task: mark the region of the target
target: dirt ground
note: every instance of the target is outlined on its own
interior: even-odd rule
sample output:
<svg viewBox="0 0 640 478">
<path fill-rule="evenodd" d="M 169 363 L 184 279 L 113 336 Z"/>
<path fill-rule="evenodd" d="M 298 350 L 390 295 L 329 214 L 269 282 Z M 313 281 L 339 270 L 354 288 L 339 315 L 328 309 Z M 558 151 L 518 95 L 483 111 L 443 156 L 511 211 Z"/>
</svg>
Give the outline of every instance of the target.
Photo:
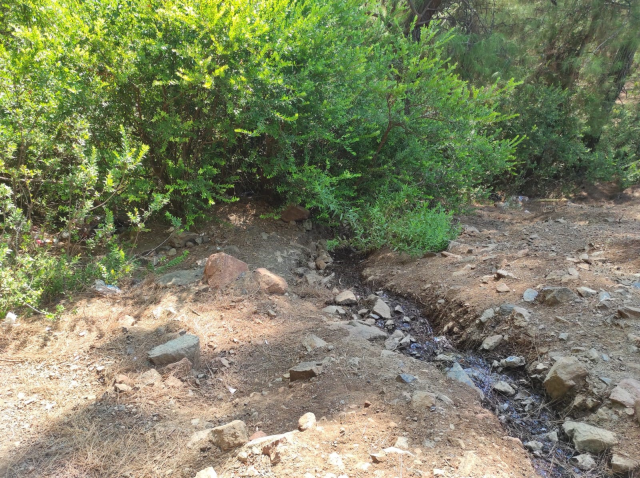
<svg viewBox="0 0 640 478">
<path fill-rule="evenodd" d="M 532 466 L 531 455 L 518 439 L 510 437 L 497 416 L 484 408 L 475 390 L 445 376 L 438 365 L 385 349 L 384 339 L 366 340 L 352 319 L 321 311 L 343 287 L 336 262 L 317 274 L 326 280 L 312 284 L 296 270 L 307 263 L 328 231 L 261 218 L 269 209 L 250 201 L 216 209 L 213 221 L 197 231 L 209 240 L 190 248 L 188 258 L 172 269 L 198 272 L 208 256 L 221 250 L 246 262 L 251 271 L 261 266 L 284 277 L 290 286 L 287 295 L 264 294 L 250 274 L 218 292 L 199 282 L 183 286 L 161 286 L 153 275 L 124 286 L 121 294 L 106 297 L 90 292 L 64 304 L 67 312 L 54 323 L 35 317 L 19 317 L 17 325 L 0 328 L 0 477 L 191 477 L 211 465 L 221 477 L 261 476 L 284 477 L 534 477 L 545 471 Z M 492 359 L 518 353 L 531 362 L 547 362 L 558 355 L 583 355 L 593 347 L 609 359 L 591 362 L 588 393 L 601 403 L 590 411 L 570 409 L 566 404 L 553 405 L 568 414 L 616 431 L 621 441 L 614 451 L 640 460 L 640 428 L 626 410 L 615 407 L 606 399 L 613 386 L 626 377 L 640 379 L 640 354 L 630 337 L 640 334 L 640 320 L 620 320 L 615 316 L 618 305 L 638 305 L 640 233 L 638 201 L 631 195 L 618 203 L 606 199 L 524 204 L 522 208 L 483 206 L 460 221 L 472 227 L 452 247 L 453 256 L 412 259 L 387 252 L 378 253 L 363 264 L 366 283 L 413 298 L 428 314 L 436 331 L 448 335 L 461 349 L 476 348 L 485 337 L 511 325 L 496 321 L 480 326 L 475 322 L 483 310 L 506 303 L 521 305 L 524 290 L 562 282 L 545 278 L 552 271 L 577 268 L 578 278 L 564 279 L 572 290 L 583 285 L 612 294 L 609 308 L 603 308 L 596 296 L 552 307 L 526 303 L 533 316 L 527 327 L 508 330 L 508 341 L 487 356 Z M 250 431 L 273 435 L 296 431 L 299 418 L 309 411 L 317 417 L 317 428 L 287 435 L 274 457 L 244 447 L 226 451 L 196 440 L 200 431 L 242 419 Z M 186 332 L 200 337 L 200 359 L 191 372 L 158 369 L 162 379 L 148 380 L 148 350 Z M 322 363 L 322 373 L 311 379 L 290 382 L 287 374 L 292 366 L 308 361 Z M 141 251 L 158 247 L 170 234 L 159 229 L 142 238 Z M 116 376 L 124 373 L 134 386 L 126 394 L 113 388 Z M 309 351 L 302 343 L 312 333 L 327 344 Z M 496 269 L 506 269 L 516 277 L 495 281 Z M 401 372 L 417 378 L 411 384 L 397 381 Z M 507 283 L 511 292 L 497 293 L 496 283 Z M 607 473 L 605 456 L 597 473 Z M 591 256 L 589 263 L 578 259 L 585 252 Z M 565 331 L 570 335 L 564 342 L 557 337 Z M 427 391 L 426 402 L 416 398 Z"/>
</svg>

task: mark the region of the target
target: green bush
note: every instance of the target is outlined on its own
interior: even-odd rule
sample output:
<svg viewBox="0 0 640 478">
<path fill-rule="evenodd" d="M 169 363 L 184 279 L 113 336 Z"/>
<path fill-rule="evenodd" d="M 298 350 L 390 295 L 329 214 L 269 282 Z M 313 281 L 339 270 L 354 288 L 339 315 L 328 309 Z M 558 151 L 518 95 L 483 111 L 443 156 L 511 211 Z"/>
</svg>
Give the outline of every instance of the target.
<svg viewBox="0 0 640 478">
<path fill-rule="evenodd" d="M 347 219 L 363 247 L 383 245 L 368 223 L 386 217 L 384 240 L 392 246 L 412 252 L 442 248 L 452 232 L 445 214 L 484 192 L 487 185 L 510 169 L 517 140 L 501 132 L 499 124 L 510 117 L 497 112 L 502 100 L 515 89 L 512 81 L 475 88 L 458 77 L 443 52 L 450 35 L 437 35 L 437 25 L 424 29 L 420 43 L 412 40 L 381 5 L 348 0 L 261 0 L 257 2 L 205 0 L 90 0 L 17 0 L 0 4 L 0 182 L 5 188 L 7 203 L 25 218 L 19 223 L 0 210 L 5 248 L 3 261 L 14 294 L 27 294 L 13 303 L 37 304 L 73 283 L 79 264 L 88 265 L 86 257 L 115 246 L 114 222 L 126 220 L 141 231 L 149 215 L 162 209 L 175 224 L 188 229 L 216 201 L 233 201 L 242 191 L 252 190 L 285 201 L 302 203 L 315 210 L 317 218 L 336 225 Z M 32 243 L 42 230 L 61 238 L 65 248 L 44 252 Z M 403 198 L 392 214 L 379 200 L 383 198 Z M 45 271 L 35 270 L 60 268 L 59 283 Z M 24 270 L 28 256 L 39 262 Z M 86 230 L 97 232 L 88 241 Z"/>
<path fill-rule="evenodd" d="M 459 228 L 452 224 L 452 214 L 446 211 L 440 206 L 433 207 L 429 202 L 415 204 L 413 199 L 417 194 L 413 191 L 405 189 L 399 193 L 381 196 L 374 204 L 360 211 L 354 211 L 347 217 L 354 232 L 353 243 L 359 248 L 365 250 L 373 250 L 388 246 L 394 250 L 416 256 L 420 255 L 428 251 L 436 252 L 445 249 L 448 245 L 449 241 L 455 239 L 459 233 Z"/>
</svg>

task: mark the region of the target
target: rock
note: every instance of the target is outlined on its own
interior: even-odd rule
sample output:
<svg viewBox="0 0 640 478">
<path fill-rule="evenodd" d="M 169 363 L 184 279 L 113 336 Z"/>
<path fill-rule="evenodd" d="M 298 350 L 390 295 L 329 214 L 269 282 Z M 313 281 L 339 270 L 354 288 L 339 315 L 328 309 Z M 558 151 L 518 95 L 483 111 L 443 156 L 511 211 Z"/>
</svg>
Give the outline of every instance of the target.
<svg viewBox="0 0 640 478">
<path fill-rule="evenodd" d="M 558 336 L 559 340 L 566 341 L 568 340 L 569 336 L 569 334 L 565 332 L 558 334 Z"/>
<path fill-rule="evenodd" d="M 597 454 L 602 452 L 618 444 L 615 434 L 605 429 L 596 427 L 585 423 L 572 421 L 566 421 L 562 426 L 564 433 L 572 439 L 577 450 Z"/>
<path fill-rule="evenodd" d="M 572 301 L 577 297 L 569 288 L 565 287 L 544 287 L 541 292 L 541 297 L 542 301 L 545 305 L 552 306 Z"/>
<path fill-rule="evenodd" d="M 625 307 L 620 307 L 617 312 L 617 313 L 620 318 L 627 319 L 636 319 L 640 318 L 640 308 L 633 307 L 627 306 L 623 306 Z"/>
<path fill-rule="evenodd" d="M 174 234 L 169 238 L 168 243 L 171 247 L 176 248 L 181 248 L 185 247 L 187 242 L 195 242 L 195 239 L 199 237 L 197 234 L 193 233 L 184 232 L 182 233 Z"/>
<path fill-rule="evenodd" d="M 328 306 L 324 308 L 323 307 L 322 312 L 323 312 L 331 314 L 344 315 L 346 314 L 346 312 L 342 307 L 338 306 Z"/>
<path fill-rule="evenodd" d="M 523 294 L 523 300 L 526 302 L 534 302 L 538 295 L 537 291 L 533 289 L 527 289 Z"/>
<path fill-rule="evenodd" d="M 223 252 L 212 255 L 207 259 L 204 272 L 204 281 L 211 287 L 215 289 L 223 288 L 238 279 L 240 276 L 249 271 L 247 264 Z"/>
<path fill-rule="evenodd" d="M 587 287 L 581 287 L 577 288 L 577 290 L 578 294 L 582 297 L 592 297 L 596 295 L 597 293 L 596 291 Z"/>
<path fill-rule="evenodd" d="M 339 305 L 356 305 L 357 301 L 355 294 L 348 290 L 342 292 L 335 297 L 335 303 Z"/>
<path fill-rule="evenodd" d="M 640 383 L 638 380 L 627 378 L 620 381 L 616 387 L 612 391 L 609 397 L 611 401 L 618 403 L 626 407 L 633 408 L 637 400 L 640 400 Z"/>
<path fill-rule="evenodd" d="M 600 291 L 598 295 L 598 298 L 600 302 L 603 302 L 611 300 L 611 296 L 608 292 L 604 291 Z"/>
<path fill-rule="evenodd" d="M 513 321 L 514 325 L 521 327 L 525 327 L 528 323 L 531 317 L 531 313 L 527 309 L 520 307 L 515 306 L 510 315 Z"/>
<path fill-rule="evenodd" d="M 283 221 L 288 223 L 292 221 L 303 221 L 309 219 L 310 215 L 309 211 L 297 205 L 289 205 L 281 214 L 280 219 Z"/>
<path fill-rule="evenodd" d="M 640 468 L 640 462 L 629 458 L 626 458 L 618 454 L 614 453 L 611 460 L 611 465 L 613 473 L 629 473 L 634 471 Z"/>
<path fill-rule="evenodd" d="M 414 391 L 411 397 L 411 407 L 415 410 L 419 412 L 423 412 L 428 410 L 436 404 L 436 395 L 432 393 L 424 391 Z"/>
<path fill-rule="evenodd" d="M 385 350 L 395 350 L 401 343 L 405 338 L 404 334 L 401 330 L 397 329 L 385 342 Z"/>
<path fill-rule="evenodd" d="M 211 428 L 202 430 L 198 431 L 192 434 L 186 446 L 190 449 L 198 449 L 203 451 L 211 448 L 210 441 Z"/>
<path fill-rule="evenodd" d="M 259 268 L 254 271 L 254 277 L 259 284 L 262 291 L 271 294 L 283 295 L 288 291 L 288 283 L 281 277 L 264 268 Z"/>
<path fill-rule="evenodd" d="M 480 323 L 485 323 L 495 316 L 495 313 L 492 307 L 484 311 L 483 312 L 479 319 Z"/>
<path fill-rule="evenodd" d="M 374 453 L 370 454 L 370 456 L 371 460 L 375 463 L 382 463 L 386 460 L 387 456 L 384 452 L 380 452 L 378 453 Z"/>
<path fill-rule="evenodd" d="M 552 367 L 549 371 L 544 381 L 544 385 L 547 392 L 553 399 L 562 399 L 567 395 L 578 391 L 585 383 L 588 372 L 582 363 L 576 357 L 561 357 Z"/>
<path fill-rule="evenodd" d="M 503 381 L 499 381 L 495 383 L 494 383 L 492 387 L 492 389 L 504 394 L 508 396 L 513 396 L 516 392 L 507 382 Z"/>
<path fill-rule="evenodd" d="M 503 283 L 499 283 L 496 287 L 496 291 L 499 293 L 506 293 L 511 292 L 511 290 L 509 286 L 507 284 Z"/>
<path fill-rule="evenodd" d="M 503 269 L 500 269 L 496 271 L 496 276 L 499 278 L 510 278 L 517 279 L 517 277 L 512 273 L 508 271 Z"/>
<path fill-rule="evenodd" d="M 198 472 L 195 476 L 195 478 L 217 478 L 218 476 L 215 471 L 213 467 L 209 467 L 207 468 L 202 470 Z"/>
<path fill-rule="evenodd" d="M 156 347 L 147 353 L 150 361 L 156 365 L 163 365 L 177 362 L 186 357 L 191 363 L 196 364 L 198 363 L 200 349 L 199 344 L 199 339 L 196 335 L 186 334 Z"/>
<path fill-rule="evenodd" d="M 543 447 L 543 445 L 541 442 L 534 440 L 524 443 L 525 448 L 526 448 L 533 452 L 538 452 L 542 451 Z"/>
<path fill-rule="evenodd" d="M 499 306 L 499 313 L 504 316 L 508 316 L 512 313 L 516 306 L 512 304 L 506 303 L 503 304 Z"/>
<path fill-rule="evenodd" d="M 309 353 L 316 348 L 324 348 L 328 344 L 322 339 L 313 334 L 308 334 L 304 339 L 302 343 Z"/>
<path fill-rule="evenodd" d="M 318 362 L 302 362 L 289 370 L 289 377 L 290 381 L 302 380 L 307 379 L 318 376 L 322 371 L 322 364 Z"/>
<path fill-rule="evenodd" d="M 524 366 L 526 363 L 524 357 L 516 356 L 510 356 L 500 361 L 500 366 L 507 368 L 518 368 Z"/>
<path fill-rule="evenodd" d="M 418 379 L 414 376 L 406 373 L 402 373 L 398 375 L 397 374 L 396 381 L 398 382 L 408 384 L 415 382 Z"/>
<path fill-rule="evenodd" d="M 240 420 L 235 420 L 222 426 L 217 427 L 210 430 L 210 438 L 214 445 L 218 446 L 221 450 L 226 451 L 237 447 L 243 445 L 248 442 L 248 436 L 246 426 L 244 422 Z"/>
<path fill-rule="evenodd" d="M 245 451 L 240 451 L 236 456 L 237 459 L 242 463 L 247 463 L 247 462 L 249 458 L 249 454 Z"/>
<path fill-rule="evenodd" d="M 397 447 L 389 447 L 384 449 L 383 448 L 383 452 L 388 455 L 394 454 L 405 455 L 414 456 L 412 453 L 406 450 L 401 449 Z"/>
<path fill-rule="evenodd" d="M 115 377 L 115 384 L 123 384 L 128 386 L 131 387 L 135 386 L 135 383 L 131 378 L 124 374 L 117 374 Z"/>
<path fill-rule="evenodd" d="M 486 350 L 490 351 L 495 349 L 501 342 L 503 340 L 503 336 L 501 335 L 493 335 L 484 339 L 484 340 L 480 348 L 482 350 Z"/>
<path fill-rule="evenodd" d="M 298 429 L 301 431 L 305 431 L 316 427 L 316 418 L 314 414 L 309 412 L 301 416 L 298 421 Z"/>
<path fill-rule="evenodd" d="M 394 447 L 402 450 L 408 450 L 409 448 L 409 442 L 407 437 L 398 437 L 394 445 Z"/>
<path fill-rule="evenodd" d="M 379 316 L 384 319 L 391 319 L 392 315 L 389 307 L 381 298 L 377 298 L 371 307 L 373 313 Z"/>
<path fill-rule="evenodd" d="M 115 390 L 121 393 L 128 393 L 132 391 L 133 389 L 131 386 L 124 383 L 116 383 L 114 386 Z"/>
<path fill-rule="evenodd" d="M 592 456 L 588 454 L 581 454 L 571 458 L 571 463 L 579 469 L 583 471 L 587 471 L 596 467 L 596 463 Z"/>
<path fill-rule="evenodd" d="M 484 395 L 475 385 L 466 372 L 462 368 L 459 363 L 454 363 L 448 371 L 446 375 L 450 378 L 467 385 L 478 391 L 482 398 Z"/>
<path fill-rule="evenodd" d="M 354 320 L 349 322 L 346 326 L 350 336 L 357 338 L 360 338 L 371 341 L 378 340 L 383 340 L 387 338 L 388 334 L 380 329 L 374 326 L 370 326 Z"/>
<path fill-rule="evenodd" d="M 309 285 L 314 285 L 322 282 L 323 278 L 323 277 L 314 271 L 311 271 L 304 275 L 305 279 Z M 315 264 L 314 267 L 315 269 Z"/>
<path fill-rule="evenodd" d="M 139 377 L 139 383 L 143 386 L 152 386 L 162 381 L 162 377 L 158 371 L 154 369 L 150 369 L 145 372 Z"/>
<path fill-rule="evenodd" d="M 200 268 L 201 269 L 181 270 L 172 272 L 162 275 L 154 280 L 156 283 L 163 286 L 185 286 L 196 283 L 202 279 L 204 269 Z"/>
</svg>

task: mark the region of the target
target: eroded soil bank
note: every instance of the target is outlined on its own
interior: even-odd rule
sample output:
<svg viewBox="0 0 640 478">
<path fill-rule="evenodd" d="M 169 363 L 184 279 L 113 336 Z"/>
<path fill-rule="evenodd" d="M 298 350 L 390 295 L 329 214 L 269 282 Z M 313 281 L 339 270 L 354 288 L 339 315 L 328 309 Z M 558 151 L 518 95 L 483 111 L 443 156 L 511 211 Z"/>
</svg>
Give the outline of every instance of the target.
<svg viewBox="0 0 640 478">
<path fill-rule="evenodd" d="M 536 421 L 542 411 L 546 428 L 556 429 L 562 443 L 562 422 L 574 420 L 616 433 L 617 444 L 606 451 L 591 454 L 599 466 L 586 475 L 633 472 L 640 460 L 640 429 L 634 408 L 640 377 L 640 320 L 636 310 L 640 303 L 640 234 L 638 201 L 630 195 L 617 202 L 562 201 L 525 203 L 515 208 L 496 206 L 478 208 L 473 215 L 461 219 L 466 231 L 445 253 L 416 260 L 381 251 L 363 264 L 364 281 L 374 290 L 380 288 L 409 298 L 421 306 L 423 315 L 429 318 L 435 335 L 448 337 L 456 349 L 482 355 L 484 364 L 496 366 L 507 357 L 524 357 L 525 364 L 510 384 L 516 393 L 514 398 L 529 401 L 524 395 L 532 392 L 536 397 L 529 409 L 505 404 L 491 405 L 505 426 L 524 441 L 534 439 L 543 445 L 540 455 L 559 461 L 571 455 L 564 445 L 555 446 L 547 440 L 536 437 Z M 554 400 L 545 393 L 544 380 L 554 363 L 573 360 L 586 374 L 576 385 Z M 560 464 L 555 470 L 570 475 L 581 471 Z M 487 382 L 483 373 L 473 378 L 478 386 Z M 517 432 L 521 425 L 535 433 Z M 466 362 L 473 373 L 473 363 Z"/>
</svg>

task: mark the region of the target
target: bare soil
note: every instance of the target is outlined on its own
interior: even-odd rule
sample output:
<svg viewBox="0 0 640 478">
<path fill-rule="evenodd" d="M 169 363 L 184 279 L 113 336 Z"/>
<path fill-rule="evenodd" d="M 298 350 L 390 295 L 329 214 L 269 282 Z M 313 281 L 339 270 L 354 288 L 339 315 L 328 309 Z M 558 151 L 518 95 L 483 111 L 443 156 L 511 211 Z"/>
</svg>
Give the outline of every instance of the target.
<svg viewBox="0 0 640 478">
<path fill-rule="evenodd" d="M 534 477 L 545 470 L 532 465 L 531 455 L 494 414 L 484 408 L 475 390 L 445 377 L 438 364 L 397 353 L 382 353 L 385 344 L 356 337 L 344 318 L 321 311 L 346 284 L 338 273 L 325 284 L 310 285 L 294 273 L 328 231 L 261 218 L 269 209 L 259 204 L 246 202 L 216 209 L 212 222 L 198 230 L 212 240 L 191 248 L 188 258 L 174 269 L 198 269 L 211 253 L 224 251 L 248 263 L 250 271 L 262 266 L 284 277 L 291 286 L 286 296 L 265 295 L 249 276 L 220 292 L 200 283 L 179 287 L 160 287 L 153 276 L 131 281 L 117 297 L 103 297 L 90 292 L 63 303 L 67 311 L 54 323 L 36 317 L 20 317 L 17 325 L 0 329 L 0 477 L 193 477 L 199 470 L 212 466 L 220 476 L 346 477 Z M 527 203 L 519 210 L 484 205 L 460 221 L 479 230 L 461 235 L 459 257 L 406 258 L 384 250 L 363 263 L 366 283 L 410 298 L 424 310 L 436 332 L 447 335 L 461 350 L 477 347 L 483 337 L 510 325 L 495 322 L 481 327 L 475 321 L 484 309 L 507 303 L 520 304 L 523 290 L 549 284 L 545 278 L 550 271 L 576 267 L 579 254 L 601 252 L 603 260 L 591 261 L 568 286 L 608 290 L 617 304 L 639 304 L 636 273 L 640 272 L 640 208 L 632 195 L 622 201 Z M 528 361 L 550 361 L 552 356 L 583 353 L 593 347 L 610 358 L 590 364 L 590 394 L 600 399 L 602 405 L 591 411 L 568 410 L 565 404 L 552 404 L 559 410 L 616 431 L 621 441 L 615 451 L 640 460 L 640 428 L 635 420 L 606 401 L 612 386 L 625 377 L 640 378 L 640 355 L 627 336 L 640 333 L 640 321 L 614 319 L 615 309 L 601 310 L 596 297 L 552 308 L 534 303 L 525 305 L 533 314 L 529 327 L 508 330 L 508 344 L 486 358 L 490 360 L 512 354 L 525 355 Z M 193 433 L 239 419 L 251 430 L 273 435 L 296 430 L 299 416 L 312 411 L 318 419 L 318 428 L 295 434 L 279 448 L 278 461 L 250 451 L 247 462 L 237 459 L 239 449 L 224 452 L 215 447 L 189 446 Z M 164 379 L 149 386 L 141 385 L 141 375 L 152 368 L 146 352 L 183 332 L 199 336 L 202 356 L 193 372 L 176 376 L 159 369 Z M 323 374 L 309 380 L 289 382 L 286 373 L 303 360 L 323 362 Z M 395 444 L 399 437 L 407 437 L 410 454 L 390 454 L 379 464 L 369 456 Z M 498 294 L 494 278 L 484 284 L 481 277 L 494 274 L 496 269 L 508 269 L 517 279 L 502 279 L 512 291 Z M 158 247 L 169 234 L 158 228 L 141 239 L 140 252 Z M 412 407 L 411 396 L 417 390 L 432 392 L 437 399 L 429 408 Z M 115 375 L 124 373 L 137 384 L 129 394 L 114 390 Z M 329 345 L 309 352 L 301 343 L 310 333 L 324 339 Z M 398 373 L 412 374 L 418 380 L 410 384 L 397 382 Z M 322 273 L 326 277 L 344 265 L 336 262 Z M 597 474 L 607 473 L 606 455 Z M 570 333 L 567 342 L 557 339 L 561 332 Z M 137 321 L 130 327 L 127 315 Z"/>
</svg>

